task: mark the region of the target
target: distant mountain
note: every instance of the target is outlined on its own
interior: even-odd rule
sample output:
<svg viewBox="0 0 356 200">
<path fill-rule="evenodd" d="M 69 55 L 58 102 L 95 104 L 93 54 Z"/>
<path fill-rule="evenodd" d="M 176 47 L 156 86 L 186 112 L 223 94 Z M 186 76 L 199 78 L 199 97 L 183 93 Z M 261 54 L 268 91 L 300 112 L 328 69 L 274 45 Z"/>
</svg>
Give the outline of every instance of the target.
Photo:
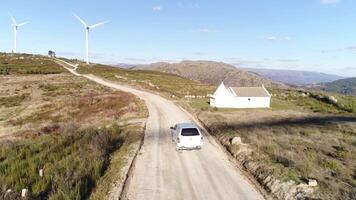
<svg viewBox="0 0 356 200">
<path fill-rule="evenodd" d="M 231 86 L 260 86 L 263 84 L 267 87 L 286 87 L 284 84 L 276 82 L 247 71 L 238 69 L 231 65 L 220 62 L 206 61 L 183 61 L 183 62 L 171 64 L 169 63 L 161 62 L 148 65 L 144 65 L 138 66 L 132 69 L 139 69 L 152 70 L 175 74 L 187 78 L 209 84 L 216 85 L 220 84 L 222 80 L 226 85 Z"/>
<path fill-rule="evenodd" d="M 130 69 L 136 66 L 136 65 L 133 64 L 119 63 L 111 66 L 116 67 L 122 68 L 129 69 Z"/>
<path fill-rule="evenodd" d="M 340 76 L 328 74 L 317 72 L 308 71 L 286 70 L 267 69 L 247 68 L 239 68 L 241 69 L 256 73 L 257 74 L 272 80 L 284 83 L 286 84 L 299 86 L 313 84 L 329 82 L 345 78 Z"/>
<path fill-rule="evenodd" d="M 356 95 L 356 76 L 355 78 L 351 78 L 343 79 L 331 82 L 330 83 L 320 84 L 321 89 L 325 90 L 323 91 L 334 92 L 339 93 L 347 95 Z"/>
</svg>

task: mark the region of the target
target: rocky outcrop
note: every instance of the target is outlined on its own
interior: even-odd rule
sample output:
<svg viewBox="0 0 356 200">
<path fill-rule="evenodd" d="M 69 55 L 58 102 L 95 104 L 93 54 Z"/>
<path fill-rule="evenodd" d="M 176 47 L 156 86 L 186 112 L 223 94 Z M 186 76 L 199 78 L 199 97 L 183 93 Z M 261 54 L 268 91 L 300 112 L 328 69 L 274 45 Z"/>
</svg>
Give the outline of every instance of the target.
<svg viewBox="0 0 356 200">
<path fill-rule="evenodd" d="M 276 199 L 287 200 L 303 199 L 307 199 L 311 197 L 315 186 L 309 185 L 305 183 L 297 184 L 293 181 L 288 181 L 286 182 L 279 180 L 273 176 L 271 171 L 265 166 L 257 161 L 253 160 L 251 156 L 252 150 L 247 144 L 243 144 L 240 137 L 235 137 L 231 138 L 228 136 L 222 134 L 216 136 L 222 145 L 230 152 L 233 157 L 237 159 L 240 164 L 251 174 L 255 177 L 258 182 Z"/>
</svg>

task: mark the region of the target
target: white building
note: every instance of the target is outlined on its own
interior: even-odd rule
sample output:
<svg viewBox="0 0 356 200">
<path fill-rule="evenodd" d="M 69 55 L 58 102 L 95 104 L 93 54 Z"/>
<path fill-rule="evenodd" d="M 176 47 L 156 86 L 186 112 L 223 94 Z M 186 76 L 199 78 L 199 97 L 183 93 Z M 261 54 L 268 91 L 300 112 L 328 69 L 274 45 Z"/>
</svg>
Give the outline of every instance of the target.
<svg viewBox="0 0 356 200">
<path fill-rule="evenodd" d="M 264 86 L 260 87 L 226 87 L 223 82 L 222 82 L 213 95 L 210 96 L 210 104 L 212 107 L 223 108 L 269 108 L 270 106 L 271 95 Z"/>
</svg>

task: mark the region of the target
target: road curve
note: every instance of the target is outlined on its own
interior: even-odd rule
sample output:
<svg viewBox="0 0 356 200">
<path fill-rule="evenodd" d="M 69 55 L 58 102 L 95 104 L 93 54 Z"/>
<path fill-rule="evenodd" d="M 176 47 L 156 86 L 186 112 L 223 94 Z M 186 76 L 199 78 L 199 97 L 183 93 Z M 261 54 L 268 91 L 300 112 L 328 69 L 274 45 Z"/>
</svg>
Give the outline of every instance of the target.
<svg viewBox="0 0 356 200">
<path fill-rule="evenodd" d="M 172 199 L 213 200 L 246 200 L 265 199 L 232 163 L 228 160 L 228 156 L 222 151 L 217 143 L 210 136 L 205 135 L 204 145 L 201 150 L 187 151 L 176 151 L 175 146 L 171 139 L 169 127 L 176 123 L 192 121 L 188 114 L 171 102 L 158 95 L 110 82 L 92 75 L 80 75 L 72 69 L 66 68 L 76 75 L 82 76 L 105 86 L 132 93 L 145 101 L 149 112 L 149 116 L 147 121 L 145 134 L 144 143 L 137 157 L 124 191 L 122 198 L 129 200 L 168 200 Z"/>
</svg>

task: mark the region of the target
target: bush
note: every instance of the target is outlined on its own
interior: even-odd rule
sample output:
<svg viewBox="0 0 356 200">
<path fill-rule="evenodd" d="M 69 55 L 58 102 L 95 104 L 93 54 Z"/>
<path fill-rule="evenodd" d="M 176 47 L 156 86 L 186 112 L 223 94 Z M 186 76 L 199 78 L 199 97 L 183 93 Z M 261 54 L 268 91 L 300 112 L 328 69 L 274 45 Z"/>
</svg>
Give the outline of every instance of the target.
<svg viewBox="0 0 356 200">
<path fill-rule="evenodd" d="M 337 163 L 331 160 L 323 160 L 321 163 L 322 167 L 326 169 L 335 170 L 339 169 L 338 168 Z"/>
</svg>

